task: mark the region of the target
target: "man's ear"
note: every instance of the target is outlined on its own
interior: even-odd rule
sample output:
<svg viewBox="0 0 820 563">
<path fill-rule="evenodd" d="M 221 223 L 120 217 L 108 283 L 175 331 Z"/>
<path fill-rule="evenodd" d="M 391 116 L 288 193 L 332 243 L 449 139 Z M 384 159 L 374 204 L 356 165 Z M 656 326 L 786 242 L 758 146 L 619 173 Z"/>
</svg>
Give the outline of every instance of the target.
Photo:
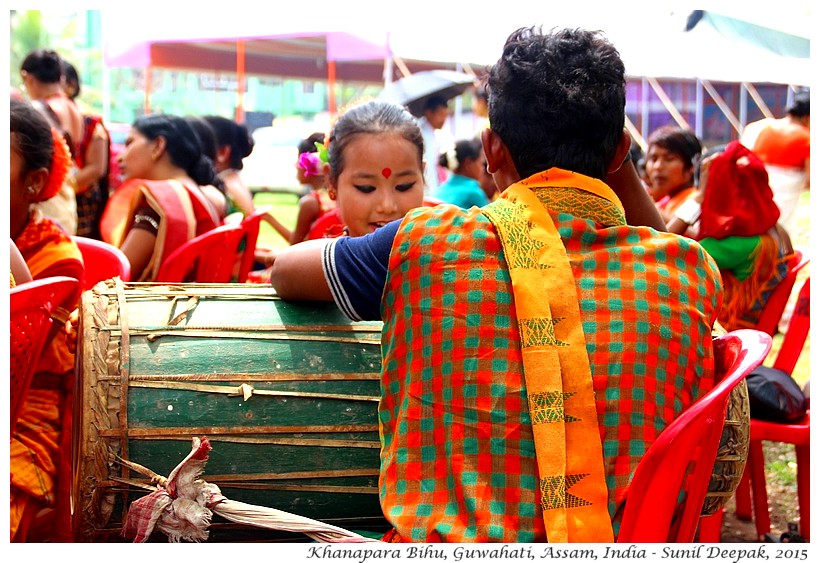
<svg viewBox="0 0 820 563">
<path fill-rule="evenodd" d="M 488 128 L 483 130 L 481 135 L 482 143 L 487 161 L 487 170 L 493 177 L 494 181 L 500 190 L 502 191 L 511 185 L 521 180 L 517 170 L 507 147 L 499 135 Z"/>
<path fill-rule="evenodd" d="M 616 172 L 623 164 L 631 148 L 632 142 L 631 136 L 626 128 L 624 128 L 621 139 L 618 145 L 615 155 L 610 163 L 608 170 L 608 173 Z"/>
<path fill-rule="evenodd" d="M 489 128 L 485 128 L 481 133 L 481 139 L 483 148 L 487 163 L 487 170 L 492 174 L 498 171 L 502 166 L 508 156 L 507 149 L 498 135 Z"/>
</svg>

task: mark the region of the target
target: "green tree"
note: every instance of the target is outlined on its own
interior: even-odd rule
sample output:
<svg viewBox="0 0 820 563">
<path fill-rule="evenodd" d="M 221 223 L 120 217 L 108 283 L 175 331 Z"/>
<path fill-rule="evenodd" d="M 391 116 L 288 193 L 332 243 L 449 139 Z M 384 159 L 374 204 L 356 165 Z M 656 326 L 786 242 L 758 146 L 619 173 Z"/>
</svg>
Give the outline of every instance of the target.
<svg viewBox="0 0 820 563">
<path fill-rule="evenodd" d="M 10 20 L 10 85 L 20 87 L 19 68 L 26 55 L 32 50 L 49 45 L 49 34 L 43 25 L 41 12 L 36 10 L 18 11 L 11 11 Z"/>
</svg>

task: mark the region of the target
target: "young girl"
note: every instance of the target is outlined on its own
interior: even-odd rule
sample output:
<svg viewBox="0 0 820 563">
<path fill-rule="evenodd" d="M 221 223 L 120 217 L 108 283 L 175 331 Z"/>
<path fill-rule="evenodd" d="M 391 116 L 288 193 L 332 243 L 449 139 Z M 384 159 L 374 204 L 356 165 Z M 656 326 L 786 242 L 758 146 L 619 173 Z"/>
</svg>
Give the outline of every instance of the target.
<svg viewBox="0 0 820 563">
<path fill-rule="evenodd" d="M 394 104 L 377 101 L 370 101 L 353 107 L 342 114 L 331 130 L 327 144 L 328 163 L 324 165 L 329 195 L 336 203 L 336 211 L 343 228 L 341 234 L 357 237 L 373 232 L 391 222 L 401 218 L 412 209 L 424 205 L 424 184 L 423 139 L 415 118 L 403 108 Z M 273 264 L 275 256 L 271 256 L 268 263 Z M 314 241 L 324 245 L 326 240 Z"/>
<path fill-rule="evenodd" d="M 335 200 L 339 214 L 349 236 L 360 236 L 372 232 L 393 220 L 402 218 L 409 210 L 423 205 L 424 192 L 423 177 L 423 142 L 420 129 L 410 113 L 396 105 L 374 101 L 349 109 L 337 122 L 330 133 L 328 147 L 329 163 L 326 168 L 330 198 Z"/>
<path fill-rule="evenodd" d="M 486 173 L 486 161 L 480 139 L 476 138 L 457 141 L 453 150 L 441 155 L 439 164 L 449 169 L 452 173 L 450 177 L 434 191 L 433 195 L 443 202 L 457 205 L 465 209 L 475 206 L 480 207 L 487 204 L 489 200 L 480 183 Z"/>
</svg>

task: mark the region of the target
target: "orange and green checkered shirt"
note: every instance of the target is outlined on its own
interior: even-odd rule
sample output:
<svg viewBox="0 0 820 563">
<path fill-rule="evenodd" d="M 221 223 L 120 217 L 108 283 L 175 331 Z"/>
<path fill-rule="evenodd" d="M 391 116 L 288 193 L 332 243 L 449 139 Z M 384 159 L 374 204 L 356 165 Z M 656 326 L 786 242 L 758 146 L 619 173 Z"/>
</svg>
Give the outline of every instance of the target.
<svg viewBox="0 0 820 563">
<path fill-rule="evenodd" d="M 508 268 L 494 227 L 478 208 L 465 211 L 450 205 L 413 211 L 403 221 L 394 240 L 382 302 L 384 322 L 382 392 L 379 414 L 382 439 L 380 491 L 383 512 L 403 539 L 413 541 L 484 541 L 525 542 L 545 540 L 534 446 L 523 373 L 520 339 Z M 712 328 L 721 299 L 720 277 L 716 266 L 697 243 L 679 236 L 623 225 L 623 215 L 599 198 L 570 188 L 550 187 L 535 191 L 546 204 L 566 247 L 575 279 L 596 397 L 611 515 L 616 531 L 629 480 L 646 449 L 675 417 L 713 385 Z"/>
</svg>

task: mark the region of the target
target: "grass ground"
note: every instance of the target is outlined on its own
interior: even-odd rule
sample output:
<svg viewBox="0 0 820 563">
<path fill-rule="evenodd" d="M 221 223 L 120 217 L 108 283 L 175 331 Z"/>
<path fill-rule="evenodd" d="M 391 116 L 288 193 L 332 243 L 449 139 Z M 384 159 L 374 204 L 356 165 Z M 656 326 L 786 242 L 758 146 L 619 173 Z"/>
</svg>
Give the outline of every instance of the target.
<svg viewBox="0 0 820 563">
<path fill-rule="evenodd" d="M 272 207 L 272 214 L 282 223 L 287 227 L 291 229 L 295 227 L 298 208 L 298 196 L 287 193 L 274 193 L 260 192 L 255 195 L 254 199 L 254 203 L 256 207 L 268 205 Z M 288 244 L 269 224 L 262 222 L 260 226 L 260 230 L 257 245 L 261 247 L 277 249 L 286 247 Z"/>
<path fill-rule="evenodd" d="M 792 445 L 764 442 L 764 453 L 766 460 L 766 474 L 772 525 L 772 533 L 777 536 L 788 530 L 788 523 L 799 521 L 796 490 L 796 465 L 794 449 Z M 291 228 L 295 225 L 298 200 L 296 196 L 289 194 L 259 193 L 254 199 L 256 206 L 271 205 L 275 216 L 287 226 Z M 750 542 L 757 541 L 753 525 L 737 520 L 732 513 L 733 501 L 730 501 L 724 521 L 723 541 Z M 806 191 L 801 198 L 801 212 L 798 218 L 797 227 L 792 234 L 793 245 L 808 252 L 811 247 L 809 205 L 810 194 Z M 793 374 L 794 379 L 802 387 L 810 378 L 810 338 L 809 336 Z M 288 245 L 268 224 L 261 224 L 259 244 L 272 248 L 282 248 Z M 778 351 L 783 339 L 782 335 L 775 335 L 772 350 L 765 363 L 770 366 Z M 800 272 L 792 297 L 792 304 L 797 292 L 809 274 L 811 263 Z"/>
</svg>

